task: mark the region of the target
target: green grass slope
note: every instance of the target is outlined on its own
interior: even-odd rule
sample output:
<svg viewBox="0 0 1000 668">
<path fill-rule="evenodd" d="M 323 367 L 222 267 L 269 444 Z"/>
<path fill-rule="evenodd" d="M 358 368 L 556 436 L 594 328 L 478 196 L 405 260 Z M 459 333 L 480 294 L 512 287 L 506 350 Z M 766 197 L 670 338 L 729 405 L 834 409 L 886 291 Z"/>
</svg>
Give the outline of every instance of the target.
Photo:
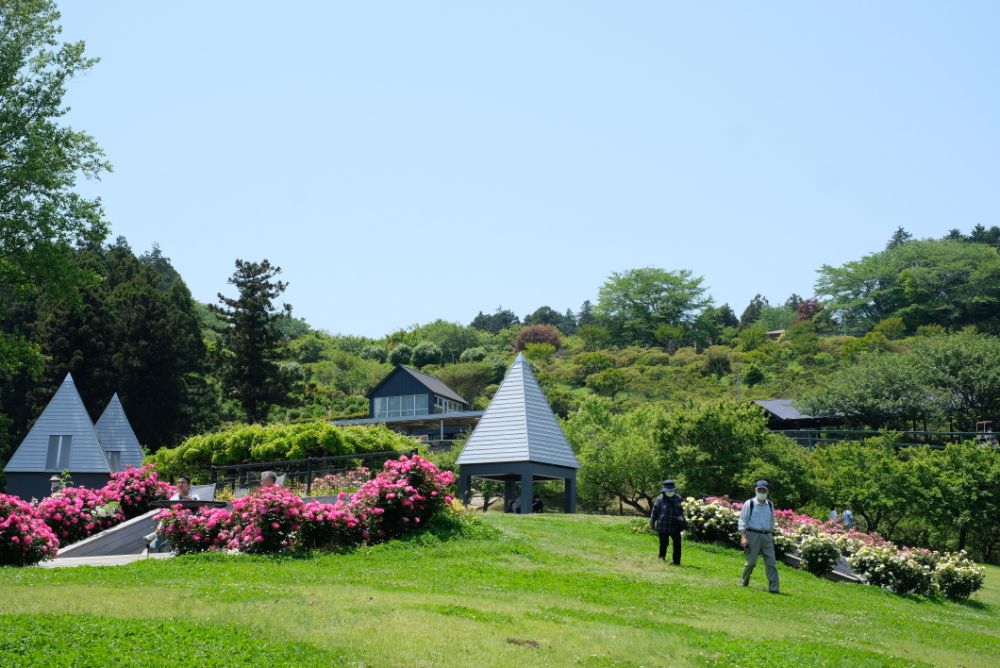
<svg viewBox="0 0 1000 668">
<path fill-rule="evenodd" d="M 433 534 L 346 554 L 291 558 L 203 555 L 110 568 L 0 569 L 0 665 L 154 665 L 583 666 L 924 666 L 987 666 L 1000 657 L 1000 569 L 989 568 L 986 588 L 965 604 L 903 598 L 872 588 L 834 583 L 781 566 L 783 596 L 767 595 L 762 563 L 749 589 L 737 586 L 742 555 L 724 548 L 686 543 L 682 568 L 658 563 L 654 537 L 630 532 L 627 521 L 608 517 L 551 515 L 524 516 L 489 515 L 472 535 L 443 539 Z"/>
</svg>

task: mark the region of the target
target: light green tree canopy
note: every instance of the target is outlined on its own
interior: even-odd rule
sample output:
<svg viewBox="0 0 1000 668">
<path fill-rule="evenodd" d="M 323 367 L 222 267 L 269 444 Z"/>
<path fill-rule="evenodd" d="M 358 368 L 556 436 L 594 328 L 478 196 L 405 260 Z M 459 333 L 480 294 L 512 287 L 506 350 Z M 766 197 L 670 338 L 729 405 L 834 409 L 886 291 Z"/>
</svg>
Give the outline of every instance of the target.
<svg viewBox="0 0 1000 668">
<path fill-rule="evenodd" d="M 662 325 L 689 325 L 696 317 L 700 311 L 711 304 L 711 299 L 705 295 L 702 277 L 694 277 L 689 270 L 668 271 L 656 268 L 646 267 L 612 274 L 600 289 L 598 303 L 594 311 L 605 322 L 614 342 L 620 345 L 657 345 L 656 330 Z"/>
</svg>

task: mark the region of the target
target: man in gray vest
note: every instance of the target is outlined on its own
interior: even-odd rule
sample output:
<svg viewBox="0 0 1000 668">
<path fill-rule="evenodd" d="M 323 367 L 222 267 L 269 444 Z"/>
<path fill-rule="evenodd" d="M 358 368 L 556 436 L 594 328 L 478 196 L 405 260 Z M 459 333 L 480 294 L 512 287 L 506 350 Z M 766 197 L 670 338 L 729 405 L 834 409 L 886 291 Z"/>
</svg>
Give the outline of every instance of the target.
<svg viewBox="0 0 1000 668">
<path fill-rule="evenodd" d="M 758 480 L 755 486 L 757 495 L 744 503 L 738 522 L 738 529 L 741 536 L 741 546 L 745 550 L 746 562 L 742 577 L 742 586 L 747 587 L 759 554 L 763 554 L 766 574 L 769 585 L 769 593 L 779 594 L 779 577 L 777 569 L 773 535 L 775 524 L 773 506 L 768 497 L 768 484 L 766 480 Z"/>
</svg>

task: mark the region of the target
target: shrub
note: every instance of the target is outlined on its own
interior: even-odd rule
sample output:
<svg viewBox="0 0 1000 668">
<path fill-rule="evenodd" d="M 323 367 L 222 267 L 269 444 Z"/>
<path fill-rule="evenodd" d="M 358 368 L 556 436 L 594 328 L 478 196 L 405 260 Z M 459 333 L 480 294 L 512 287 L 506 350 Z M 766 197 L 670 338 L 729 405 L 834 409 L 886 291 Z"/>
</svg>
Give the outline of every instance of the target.
<svg viewBox="0 0 1000 668">
<path fill-rule="evenodd" d="M 325 504 L 314 501 L 305 505 L 302 511 L 298 547 L 305 549 L 334 549 L 350 547 L 360 544 L 364 538 L 364 527 L 360 520 L 353 513 L 349 503 L 339 500 L 333 504 Z"/>
<path fill-rule="evenodd" d="M 544 343 L 551 344 L 557 352 L 562 347 L 562 341 L 560 335 L 557 329 L 550 325 L 530 325 L 521 329 L 516 336 L 514 344 L 515 351 L 522 351 L 530 343 Z"/>
<path fill-rule="evenodd" d="M 65 546 L 83 539 L 112 526 L 124 518 L 117 502 L 108 500 L 108 496 L 103 490 L 97 491 L 82 487 L 66 487 L 54 495 L 44 499 L 38 504 L 37 513 L 59 539 L 60 544 Z"/>
<path fill-rule="evenodd" d="M 389 354 L 388 359 L 389 363 L 394 365 L 405 364 L 410 364 L 413 354 L 413 348 L 406 344 L 401 344 L 392 350 Z"/>
<path fill-rule="evenodd" d="M 840 554 L 832 538 L 823 533 L 811 536 L 805 536 L 799 544 L 798 548 L 802 561 L 802 567 L 814 575 L 821 576 L 831 572 L 839 559 Z"/>
<path fill-rule="evenodd" d="M 487 351 L 484 347 L 479 346 L 465 349 L 459 357 L 459 361 L 464 363 L 473 362 L 479 362 L 485 360 L 487 355 Z"/>
<path fill-rule="evenodd" d="M 985 570 L 967 558 L 964 552 L 942 555 L 934 570 L 934 582 L 937 589 L 946 597 L 953 600 L 962 600 L 966 599 L 983 586 L 985 578 Z"/>
<path fill-rule="evenodd" d="M 371 478 L 371 471 L 365 467 L 360 467 L 355 469 L 337 473 L 332 473 L 314 478 L 311 487 L 311 494 L 315 496 L 336 494 L 342 492 L 353 492 Z"/>
<path fill-rule="evenodd" d="M 451 502 L 451 496 L 445 493 L 445 487 L 454 482 L 454 474 L 449 471 L 441 471 L 430 461 L 415 454 L 412 458 L 403 456 L 396 460 L 387 461 L 383 471 L 362 486 L 352 499 L 351 505 L 354 512 L 365 525 L 364 534 L 365 539 L 374 542 L 391 538 L 416 529 L 446 504 Z"/>
<path fill-rule="evenodd" d="M 285 551 L 291 548 L 294 533 L 299 531 L 305 503 L 291 491 L 281 486 L 271 486 L 258 489 L 249 496 L 234 500 L 229 522 L 228 548 L 250 553 L 268 553 Z"/>
<path fill-rule="evenodd" d="M 706 500 L 705 502 L 689 497 L 682 504 L 685 517 L 687 521 L 686 532 L 691 539 L 711 542 L 715 541 L 720 542 L 733 546 L 739 546 L 740 538 L 738 531 L 738 522 L 739 512 L 732 507 L 727 505 L 721 500 Z"/>
<path fill-rule="evenodd" d="M 109 482 L 103 489 L 106 499 L 117 501 L 125 519 L 131 519 L 149 511 L 151 502 L 168 498 L 176 492 L 176 488 L 160 479 L 152 463 L 136 468 L 128 465 L 124 471 L 112 473 Z"/>
<path fill-rule="evenodd" d="M 56 536 L 31 505 L 14 496 L 0 494 L 0 566 L 8 565 L 21 566 L 31 565 L 56 556 L 59 544 Z"/>
<path fill-rule="evenodd" d="M 928 594 L 932 592 L 933 581 L 931 568 L 917 558 L 908 550 L 899 550 L 890 545 L 863 546 L 848 560 L 851 567 L 866 583 L 886 588 L 898 594 Z"/>
<path fill-rule="evenodd" d="M 229 540 L 231 515 L 228 510 L 221 508 L 201 508 L 198 513 L 193 513 L 179 504 L 162 511 L 154 518 L 159 521 L 156 533 L 170 540 L 174 551 L 180 554 L 194 553 L 216 548 L 225 545 Z"/>
<path fill-rule="evenodd" d="M 423 367 L 432 364 L 439 364 L 442 360 L 442 349 L 430 341 L 422 341 L 412 350 L 411 363 L 417 367 Z"/>
<path fill-rule="evenodd" d="M 386 362 L 388 356 L 386 350 L 382 346 L 370 345 L 363 348 L 360 355 L 363 359 L 374 360 L 381 363 Z"/>
</svg>

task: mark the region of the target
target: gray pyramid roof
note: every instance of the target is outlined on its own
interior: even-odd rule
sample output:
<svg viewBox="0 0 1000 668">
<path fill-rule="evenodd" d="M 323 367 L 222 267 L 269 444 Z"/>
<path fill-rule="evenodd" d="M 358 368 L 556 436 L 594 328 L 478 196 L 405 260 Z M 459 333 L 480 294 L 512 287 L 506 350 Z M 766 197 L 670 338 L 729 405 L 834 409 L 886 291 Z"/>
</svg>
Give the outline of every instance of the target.
<svg viewBox="0 0 1000 668">
<path fill-rule="evenodd" d="M 96 424 L 96 429 L 100 443 L 106 452 L 120 452 L 120 466 L 124 469 L 125 465 L 138 467 L 142 465 L 144 455 L 140 445 L 131 427 L 117 394 L 116 392 Z"/>
<path fill-rule="evenodd" d="M 71 374 L 67 374 L 65 379 L 36 422 L 4 468 L 4 472 L 59 472 L 59 467 L 47 468 L 46 463 L 50 436 L 71 436 L 70 455 L 67 468 L 73 473 L 108 473 L 110 469 L 105 453 L 99 441 L 98 436 L 75 386 Z"/>
<path fill-rule="evenodd" d="M 523 354 L 519 353 L 484 414 L 457 460 L 457 465 L 470 464 L 512 462 L 535 462 L 578 469 L 580 466 Z"/>
</svg>

